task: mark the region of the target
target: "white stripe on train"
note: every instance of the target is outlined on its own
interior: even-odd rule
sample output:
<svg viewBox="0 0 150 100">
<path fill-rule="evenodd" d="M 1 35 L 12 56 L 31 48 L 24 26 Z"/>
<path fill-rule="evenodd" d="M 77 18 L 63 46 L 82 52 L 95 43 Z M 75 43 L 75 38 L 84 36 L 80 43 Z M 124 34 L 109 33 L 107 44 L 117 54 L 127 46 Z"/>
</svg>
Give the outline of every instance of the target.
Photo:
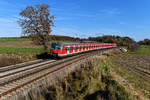
<svg viewBox="0 0 150 100">
<path fill-rule="evenodd" d="M 87 51 L 90 51 L 98 49 L 101 49 L 113 47 L 115 46 L 109 46 L 111 47 L 106 47 L 93 49 L 81 51 L 76 52 L 72 53 L 68 53 L 67 51 L 67 54 L 58 54 L 58 56 L 62 56 L 61 57 L 69 55 L 75 54 Z"/>
</svg>

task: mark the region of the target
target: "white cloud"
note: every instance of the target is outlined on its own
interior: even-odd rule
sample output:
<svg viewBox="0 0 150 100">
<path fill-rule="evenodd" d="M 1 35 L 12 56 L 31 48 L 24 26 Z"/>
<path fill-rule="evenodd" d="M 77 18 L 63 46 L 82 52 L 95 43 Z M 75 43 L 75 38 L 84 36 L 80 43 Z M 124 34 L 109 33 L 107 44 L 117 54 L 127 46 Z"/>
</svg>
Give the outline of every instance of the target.
<svg viewBox="0 0 150 100">
<path fill-rule="evenodd" d="M 6 23 L 10 23 L 17 22 L 18 19 L 16 18 L 0 18 L 0 22 L 3 23 L 1 22 Z"/>
<path fill-rule="evenodd" d="M 122 22 L 119 22 L 120 25 L 125 25 L 127 23 L 120 21 Z"/>
<path fill-rule="evenodd" d="M 95 15 L 91 14 L 74 14 L 75 16 L 84 17 L 95 17 Z"/>
<path fill-rule="evenodd" d="M 76 37 L 82 37 L 82 33 L 84 33 L 76 29 L 72 28 L 60 28 L 54 27 L 52 33 L 52 34 L 59 35 L 71 36 Z"/>
<path fill-rule="evenodd" d="M 63 9 L 53 7 L 51 7 L 50 10 L 61 12 L 65 10 Z"/>
<path fill-rule="evenodd" d="M 66 20 L 73 20 L 77 18 L 74 17 L 57 17 L 53 20 L 59 21 Z"/>
<path fill-rule="evenodd" d="M 73 16 L 68 15 L 56 17 L 58 16 L 56 16 L 55 20 L 72 20 L 81 19 L 81 17 L 89 17 L 90 18 L 95 17 L 95 15 L 85 14 L 70 14 Z M 66 16 L 67 16 L 67 17 L 66 18 Z"/>
<path fill-rule="evenodd" d="M 103 9 L 99 11 L 100 13 L 112 15 L 118 15 L 122 13 L 117 9 L 115 8 L 113 9 Z"/>
<path fill-rule="evenodd" d="M 18 24 L 17 21 L 18 19 L 14 17 L 15 18 L 10 17 L 12 18 L 8 18 L 0 17 L 0 28 L 1 26 L 0 31 L 0 37 L 11 37 L 12 35 L 12 37 L 16 36 L 20 36 L 21 34 L 21 29 Z"/>
</svg>

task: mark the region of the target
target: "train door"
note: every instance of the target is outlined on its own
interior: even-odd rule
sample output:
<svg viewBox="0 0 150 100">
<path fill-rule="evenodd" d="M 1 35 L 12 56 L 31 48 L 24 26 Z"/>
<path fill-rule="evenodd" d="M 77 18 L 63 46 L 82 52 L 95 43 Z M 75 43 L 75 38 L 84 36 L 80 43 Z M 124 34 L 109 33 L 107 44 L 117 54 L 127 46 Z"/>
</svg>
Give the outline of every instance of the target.
<svg viewBox="0 0 150 100">
<path fill-rule="evenodd" d="M 70 48 L 70 46 L 66 46 L 65 48 L 66 54 L 69 54 Z"/>
<path fill-rule="evenodd" d="M 65 46 L 63 46 L 62 50 L 62 54 L 65 54 L 66 53 L 65 48 Z"/>
<path fill-rule="evenodd" d="M 77 52 L 79 52 L 79 46 L 77 46 Z"/>
<path fill-rule="evenodd" d="M 67 54 L 71 53 L 68 51 L 70 51 L 70 47 L 67 47 Z"/>
<path fill-rule="evenodd" d="M 73 49 L 73 53 L 75 53 L 75 50 L 76 48 L 74 44 Z"/>
</svg>

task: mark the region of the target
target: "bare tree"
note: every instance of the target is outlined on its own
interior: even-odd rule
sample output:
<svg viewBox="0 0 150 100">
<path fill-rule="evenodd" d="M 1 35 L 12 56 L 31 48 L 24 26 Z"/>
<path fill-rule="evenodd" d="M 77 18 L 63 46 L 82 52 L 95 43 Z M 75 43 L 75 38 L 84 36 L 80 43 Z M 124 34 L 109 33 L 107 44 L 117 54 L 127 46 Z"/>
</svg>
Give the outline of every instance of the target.
<svg viewBox="0 0 150 100">
<path fill-rule="evenodd" d="M 44 46 L 44 49 L 47 50 L 48 48 L 49 34 L 50 34 L 52 30 L 51 31 L 51 26 L 55 26 L 54 25 L 53 21 L 55 17 L 53 16 L 51 16 L 49 9 L 50 6 L 46 4 L 42 4 L 42 5 L 31 6 L 27 6 L 25 9 L 20 12 L 20 16 L 23 18 L 20 18 L 18 22 L 19 22 L 19 23 L 22 28 L 22 34 L 26 36 L 31 36 L 31 37 L 33 41 L 38 43 Z"/>
</svg>

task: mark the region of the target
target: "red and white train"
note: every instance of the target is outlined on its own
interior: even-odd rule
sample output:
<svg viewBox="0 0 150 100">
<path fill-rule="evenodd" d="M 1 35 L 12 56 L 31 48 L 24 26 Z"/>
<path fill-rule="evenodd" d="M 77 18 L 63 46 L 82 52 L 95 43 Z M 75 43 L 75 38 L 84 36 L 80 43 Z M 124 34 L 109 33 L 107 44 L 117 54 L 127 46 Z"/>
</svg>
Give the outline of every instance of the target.
<svg viewBox="0 0 150 100">
<path fill-rule="evenodd" d="M 80 53 L 90 51 L 99 49 L 110 48 L 116 47 L 118 46 L 114 43 L 70 43 L 56 42 L 55 44 L 55 42 L 51 44 L 50 53 L 52 56 L 57 57 L 62 57 L 71 55 Z"/>
</svg>

